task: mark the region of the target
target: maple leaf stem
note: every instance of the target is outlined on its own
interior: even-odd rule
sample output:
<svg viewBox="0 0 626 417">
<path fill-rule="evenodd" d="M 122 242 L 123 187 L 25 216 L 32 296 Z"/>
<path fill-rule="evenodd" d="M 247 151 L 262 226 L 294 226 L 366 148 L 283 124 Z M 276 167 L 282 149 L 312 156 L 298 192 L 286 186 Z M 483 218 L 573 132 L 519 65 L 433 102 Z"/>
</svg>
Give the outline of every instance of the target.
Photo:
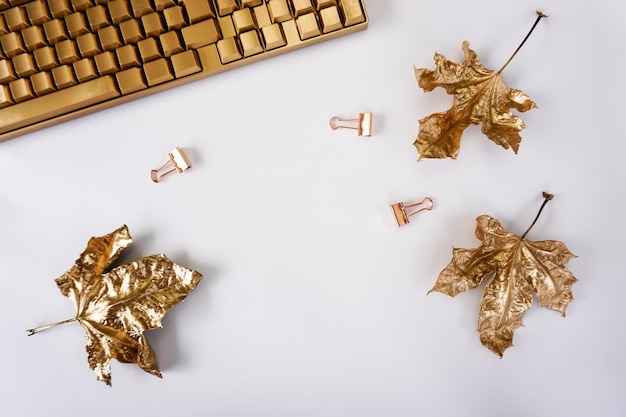
<svg viewBox="0 0 626 417">
<path fill-rule="evenodd" d="M 532 33 L 539 22 L 543 17 L 548 17 L 548 15 L 547 15 L 542 12 L 538 10 L 536 12 L 538 16 L 536 20 L 530 30 L 526 36 L 515 51 L 508 60 L 497 73 L 500 74 L 508 65 L 513 59 L 520 50 Z"/>
<path fill-rule="evenodd" d="M 539 218 L 546 204 L 554 197 L 553 195 L 546 192 L 543 192 L 543 196 L 545 199 L 542 204 L 535 218 L 532 223 L 520 238 L 523 240 L 533 227 Z"/>
<path fill-rule="evenodd" d="M 61 325 L 77 321 L 77 318 L 72 318 L 47 325 L 38 327 L 33 329 L 29 329 L 27 330 L 28 334 L 28 336 L 31 336 L 39 332 Z"/>
</svg>

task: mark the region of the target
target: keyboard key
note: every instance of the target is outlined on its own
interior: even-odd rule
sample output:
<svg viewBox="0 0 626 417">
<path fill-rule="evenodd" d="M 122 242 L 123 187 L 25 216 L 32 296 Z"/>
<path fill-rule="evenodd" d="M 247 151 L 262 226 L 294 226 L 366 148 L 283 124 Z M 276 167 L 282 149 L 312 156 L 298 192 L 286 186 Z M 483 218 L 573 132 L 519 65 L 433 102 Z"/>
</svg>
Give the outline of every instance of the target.
<svg viewBox="0 0 626 417">
<path fill-rule="evenodd" d="M 279 24 L 274 24 L 270 26 L 263 27 L 261 31 L 265 41 L 266 49 L 269 50 L 275 49 L 286 45 L 286 41 L 284 37 L 283 33 Z"/>
<path fill-rule="evenodd" d="M 0 14 L 0 36 L 5 34 L 9 33 L 9 30 L 7 24 L 6 26 L 6 21 L 3 14 Z"/>
<path fill-rule="evenodd" d="M 50 45 L 54 46 L 53 45 L 61 41 L 69 38 L 66 28 L 65 21 L 61 19 L 54 19 L 56 20 L 49 21 L 43 24 L 44 33 Z"/>
<path fill-rule="evenodd" d="M 35 97 L 31 84 L 29 80 L 24 78 L 20 78 L 9 83 L 9 87 L 11 94 L 13 98 L 16 103 L 20 103 L 31 99 Z M 0 118 L 3 122 L 2 127 L 0 127 L 0 133 L 5 128 L 5 124 L 7 121 L 1 115 L 8 111 L 16 106 L 11 107 L 11 108 L 0 111 Z"/>
<path fill-rule="evenodd" d="M 219 15 L 222 16 L 228 15 L 232 13 L 236 10 L 238 10 L 238 8 L 237 4 L 235 0 L 216 0 L 217 7 Z"/>
<path fill-rule="evenodd" d="M 216 15 L 211 5 L 209 0 L 182 0 L 181 2 L 184 6 L 190 24 L 196 23 L 210 18 L 216 18 Z"/>
<path fill-rule="evenodd" d="M 151 61 L 155 59 L 161 58 L 161 54 L 157 40 L 154 38 L 148 38 L 136 43 L 143 63 Z"/>
<path fill-rule="evenodd" d="M 341 22 L 338 10 L 336 6 L 332 6 L 321 10 L 320 13 L 320 17 L 322 29 L 323 33 L 328 33 L 342 28 L 343 26 Z"/>
<path fill-rule="evenodd" d="M 19 34 L 19 32 L 12 32 L 7 34 L 0 37 L 0 45 L 1 45 L 6 58 L 11 58 L 21 53 L 26 52 L 26 49 L 22 41 L 22 38 Z"/>
<path fill-rule="evenodd" d="M 127 0 L 113 0 L 107 4 L 112 23 L 117 25 L 123 21 L 130 19 L 132 16 L 130 7 Z"/>
<path fill-rule="evenodd" d="M 54 82 L 58 89 L 62 89 L 67 88 L 76 84 L 77 83 L 73 69 L 70 65 L 63 65 L 55 68 L 51 71 Z"/>
<path fill-rule="evenodd" d="M 110 25 L 109 17 L 106 8 L 102 5 L 97 5 L 99 6 L 92 7 L 86 10 L 86 14 L 88 22 L 92 32 L 94 32 L 106 26 Z"/>
<path fill-rule="evenodd" d="M 294 12 L 294 16 L 297 17 L 301 16 L 305 14 L 310 13 L 314 11 L 311 1 L 312 0 L 291 0 Z"/>
<path fill-rule="evenodd" d="M 155 8 L 156 11 L 161 11 L 169 7 L 176 5 L 176 1 L 174 0 L 154 0 Z"/>
<path fill-rule="evenodd" d="M 159 39 L 163 53 L 164 57 L 168 57 L 176 53 L 184 51 L 184 49 L 178 34 L 176 31 L 171 31 L 163 34 L 159 36 Z"/>
<path fill-rule="evenodd" d="M 263 2 L 263 0 L 241 0 L 242 8 L 246 7 L 249 8 L 250 8 L 261 5 Z"/>
<path fill-rule="evenodd" d="M 315 2 L 317 10 L 321 10 L 324 8 L 337 5 L 336 0 L 312 0 Z"/>
<path fill-rule="evenodd" d="M 124 44 L 135 43 L 144 38 L 140 24 L 140 20 L 127 20 L 119 24 L 121 36 Z"/>
<path fill-rule="evenodd" d="M 267 8 L 264 4 L 260 6 L 256 7 L 252 10 L 254 10 L 254 14 L 257 24 L 258 27 L 261 28 L 268 26 L 272 24 L 270 16 Z"/>
<path fill-rule="evenodd" d="M 16 76 L 11 60 L 0 59 L 0 84 L 6 84 L 11 81 L 17 79 L 17 74 Z"/>
<path fill-rule="evenodd" d="M 35 59 L 36 64 L 40 71 L 47 71 L 59 65 L 58 64 L 56 53 L 54 48 L 47 46 L 40 48 L 33 51 L 33 55 Z"/>
<path fill-rule="evenodd" d="M 247 31 L 253 29 L 257 29 L 251 13 L 250 9 L 240 9 L 242 10 L 235 11 L 232 16 L 233 22 L 234 27 L 237 34 L 240 34 Z"/>
<path fill-rule="evenodd" d="M 224 38 L 236 37 L 236 33 L 233 22 L 231 16 L 227 16 L 223 17 L 218 17 L 218 26 L 220 27 L 221 37 Z"/>
<path fill-rule="evenodd" d="M 361 7 L 359 0 L 339 0 L 339 4 L 345 18 L 344 22 L 345 26 L 350 26 L 356 24 L 361 23 L 365 21 L 365 16 Z"/>
<path fill-rule="evenodd" d="M 220 35 L 214 19 L 210 19 L 205 21 L 191 25 L 182 29 L 181 33 L 182 35 L 184 44 L 187 49 L 196 49 L 218 41 L 220 39 Z"/>
<path fill-rule="evenodd" d="M 78 12 L 65 16 L 65 22 L 69 36 L 72 38 L 75 38 L 81 35 L 89 32 L 89 27 L 86 18 L 84 14 L 80 12 Z"/>
<path fill-rule="evenodd" d="M 223 39 L 217 42 L 217 47 L 218 51 L 222 64 L 224 64 L 235 61 L 242 58 L 237 45 L 236 38 L 229 38 Z"/>
<path fill-rule="evenodd" d="M 119 70 L 115 53 L 110 51 L 106 51 L 94 57 L 94 63 L 98 72 L 100 76 L 117 73 Z"/>
<path fill-rule="evenodd" d="M 256 31 L 252 30 L 244 33 L 240 36 L 243 54 L 246 57 L 251 56 L 263 52 L 264 49 L 260 43 L 258 35 Z"/>
<path fill-rule="evenodd" d="M 273 24 L 274 23 L 280 23 L 292 19 L 286 0 L 269 0 L 268 5 L 268 10 Z"/>
<path fill-rule="evenodd" d="M 12 98 L 8 84 L 0 84 L 0 109 L 4 108 L 5 107 L 11 106 L 14 102 Z"/>
<path fill-rule="evenodd" d="M 48 0 L 48 4 L 50 12 L 53 18 L 57 19 L 62 18 L 72 12 L 71 3 L 67 0 Z"/>
<path fill-rule="evenodd" d="M 51 20 L 52 18 L 45 1 L 40 0 L 38 1 L 34 1 L 27 3 L 25 7 L 27 12 L 28 17 L 30 21 L 31 25 L 40 25 L 47 21 Z"/>
<path fill-rule="evenodd" d="M 213 73 L 222 68 L 222 66 L 217 49 L 216 44 L 211 44 L 196 50 L 203 72 Z"/>
<path fill-rule="evenodd" d="M 91 57 L 101 52 L 100 50 L 98 38 L 95 33 L 88 33 L 78 37 L 76 40 L 76 43 L 81 56 L 85 58 Z"/>
<path fill-rule="evenodd" d="M 100 78 L 59 91 L 35 98 L 26 103 L 18 104 L 0 110 L 0 119 L 4 121 L 0 129 L 0 133 L 3 133 L 76 110 L 113 98 L 120 95 L 114 80 L 111 76 Z"/>
<path fill-rule="evenodd" d="M 321 35 L 320 30 L 317 23 L 317 19 L 314 13 L 311 13 L 301 16 L 296 19 L 298 30 L 300 34 L 300 39 L 304 40 Z"/>
<path fill-rule="evenodd" d="M 182 28 L 185 24 L 185 20 L 182 7 L 177 5 L 166 9 L 162 12 L 165 20 L 165 23 L 167 30 L 174 30 Z"/>
<path fill-rule="evenodd" d="M 65 40 L 56 44 L 55 47 L 56 53 L 60 63 L 63 64 L 70 64 L 79 59 L 79 54 L 76 45 L 75 41 L 71 40 Z"/>
<path fill-rule="evenodd" d="M 174 79 L 174 76 L 170 67 L 168 60 L 164 58 L 160 58 L 160 59 L 144 64 L 144 71 L 148 85 L 151 86 L 163 83 Z"/>
<path fill-rule="evenodd" d="M 9 30 L 13 32 L 19 31 L 31 25 L 27 16 L 26 9 L 22 7 L 14 7 L 5 11 L 4 14 L 6 24 Z"/>
<path fill-rule="evenodd" d="M 77 80 L 81 83 L 92 79 L 97 78 L 98 74 L 93 59 L 85 58 L 80 60 L 73 63 L 73 67 Z"/>
<path fill-rule="evenodd" d="M 180 78 L 202 71 L 195 51 L 189 50 L 176 54 L 171 57 L 171 61 L 174 72 L 175 78 Z"/>
<path fill-rule="evenodd" d="M 84 11 L 90 7 L 94 5 L 94 4 L 93 0 L 71 0 L 72 6 L 75 11 Z"/>
<path fill-rule="evenodd" d="M 127 69 L 133 67 L 137 67 L 141 65 L 141 62 L 135 45 L 126 45 L 116 49 L 116 53 L 117 59 L 122 70 Z"/>
<path fill-rule="evenodd" d="M 21 78 L 28 77 L 38 71 L 33 55 L 26 53 L 24 53 L 13 57 L 12 61 L 14 70 L 17 76 Z"/>
<path fill-rule="evenodd" d="M 148 14 L 154 11 L 151 5 L 150 0 L 130 0 L 131 8 L 133 12 L 133 17 L 138 18 L 146 14 Z"/>
<path fill-rule="evenodd" d="M 21 34 L 27 51 L 32 51 L 35 49 L 42 47 L 46 45 L 46 40 L 45 35 L 41 26 L 32 26 L 22 30 Z"/>
<path fill-rule="evenodd" d="M 44 72 L 39 72 L 31 76 L 30 80 L 34 91 L 37 96 L 41 96 L 55 91 L 55 86 L 50 72 Z"/>
<path fill-rule="evenodd" d="M 9 106 L 13 104 L 14 102 L 10 93 L 10 90 L 8 85 L 0 85 L 0 108 L 8 107 Z"/>
<path fill-rule="evenodd" d="M 111 51 L 123 45 L 118 29 L 114 26 L 107 26 L 107 27 L 100 29 L 97 33 L 99 40 L 101 46 L 104 51 Z"/>
<path fill-rule="evenodd" d="M 152 37 L 157 36 L 166 31 L 163 22 L 161 18 L 161 14 L 154 12 L 141 17 L 142 24 L 146 37 Z"/>
<path fill-rule="evenodd" d="M 119 87 L 121 94 L 126 95 L 147 88 L 148 86 L 144 79 L 143 75 L 143 71 L 139 68 L 135 67 L 124 71 L 119 72 L 115 75 L 117 83 Z"/>
</svg>

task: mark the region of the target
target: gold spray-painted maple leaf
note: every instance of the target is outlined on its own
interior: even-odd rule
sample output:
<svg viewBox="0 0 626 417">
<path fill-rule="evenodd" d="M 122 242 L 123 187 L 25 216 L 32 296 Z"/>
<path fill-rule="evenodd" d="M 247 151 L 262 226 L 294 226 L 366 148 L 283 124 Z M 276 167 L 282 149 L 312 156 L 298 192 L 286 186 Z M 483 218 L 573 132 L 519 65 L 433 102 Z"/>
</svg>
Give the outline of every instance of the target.
<svg viewBox="0 0 626 417">
<path fill-rule="evenodd" d="M 110 234 L 90 239 L 86 249 L 68 272 L 55 280 L 62 293 L 73 301 L 76 309 L 75 318 L 29 330 L 29 335 L 62 324 L 78 321 L 86 332 L 88 360 L 90 367 L 96 373 L 97 379 L 111 385 L 110 359 L 114 358 L 123 363 L 135 363 L 146 372 L 161 377 L 154 354 L 143 331 L 162 327 L 161 320 L 169 309 L 181 302 L 195 288 L 203 276 L 199 273 L 176 264 L 161 254 L 149 256 L 105 272 L 132 241 L 125 225 Z"/>
<path fill-rule="evenodd" d="M 482 242 L 480 247 L 473 249 L 454 248 L 451 262 L 439 275 L 434 286 L 429 292 L 436 291 L 453 297 L 462 292 L 476 288 L 484 277 L 492 275 L 484 289 L 478 319 L 478 329 L 482 344 L 494 353 L 501 357 L 506 349 L 512 345 L 514 331 L 522 325 L 522 317 L 533 304 L 533 292 L 536 294 L 540 305 L 559 312 L 564 316 L 567 305 L 573 299 L 571 287 L 577 280 L 564 265 L 574 256 L 561 241 L 549 240 L 534 242 L 524 238 L 537 220 L 543 207 L 553 196 L 544 192 L 545 200 L 535 220 L 521 237 L 506 231 L 497 220 L 488 215 L 482 215 L 477 218 L 476 237 Z"/>
<path fill-rule="evenodd" d="M 419 153 L 419 160 L 427 158 L 457 158 L 463 131 L 471 124 L 482 124 L 482 132 L 491 140 L 506 149 L 511 148 L 517 153 L 521 139 L 519 132 L 525 128 L 524 122 L 509 110 L 513 108 L 523 113 L 537 106 L 523 91 L 507 87 L 500 74 L 522 46 L 538 22 L 545 14 L 537 11 L 538 17 L 529 33 L 513 55 L 499 71 L 489 70 L 482 65 L 475 52 L 470 49 L 467 41 L 463 42 L 464 62 L 455 63 L 446 59 L 443 55 L 437 53 L 434 57 L 436 67 L 433 71 L 423 68 L 415 68 L 415 75 L 419 85 L 427 93 L 440 86 L 454 97 L 453 106 L 445 112 L 435 113 L 420 120 L 419 132 L 414 144 Z"/>
</svg>

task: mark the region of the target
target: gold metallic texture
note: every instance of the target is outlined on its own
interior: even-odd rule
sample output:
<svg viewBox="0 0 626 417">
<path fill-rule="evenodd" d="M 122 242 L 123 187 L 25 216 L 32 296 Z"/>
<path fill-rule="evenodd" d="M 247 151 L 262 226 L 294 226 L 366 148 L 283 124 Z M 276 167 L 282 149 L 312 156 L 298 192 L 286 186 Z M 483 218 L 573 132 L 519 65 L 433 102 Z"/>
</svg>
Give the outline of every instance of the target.
<svg viewBox="0 0 626 417">
<path fill-rule="evenodd" d="M 150 38 L 151 37 L 157 36 L 165 31 L 165 27 L 161 18 L 161 14 L 156 12 L 145 15 L 141 17 L 141 21 L 146 37 Z"/>
<path fill-rule="evenodd" d="M 132 11 L 135 18 L 139 18 L 144 15 L 153 12 L 152 6 L 150 0 L 130 0 L 131 6 Z"/>
<path fill-rule="evenodd" d="M 256 28 L 256 26 L 252 16 L 251 9 L 245 8 L 247 9 L 243 9 L 235 11 L 232 16 L 233 22 L 237 35 L 242 33 Z"/>
<path fill-rule="evenodd" d="M 37 96 L 41 96 L 48 93 L 55 91 L 55 86 L 50 72 L 41 72 L 34 74 L 31 78 L 31 83 L 34 91 Z"/>
<path fill-rule="evenodd" d="M 97 33 L 99 40 L 101 46 L 104 51 L 110 51 L 122 46 L 123 44 L 120 34 L 116 26 L 108 26 L 107 27 L 100 29 Z"/>
<path fill-rule="evenodd" d="M 57 19 L 62 17 L 72 12 L 72 8 L 70 2 L 67 0 L 48 0 L 48 5 L 53 18 Z"/>
<path fill-rule="evenodd" d="M 144 334 L 146 330 L 162 328 L 161 320 L 170 309 L 183 301 L 202 279 L 202 275 L 197 272 L 175 264 L 164 255 L 154 255 L 111 269 L 112 264 L 132 242 L 127 227 L 123 226 L 109 235 L 90 238 L 86 249 L 72 267 L 55 281 L 61 292 L 73 302 L 76 314 L 74 318 L 29 330 L 29 336 L 58 325 L 78 321 L 88 337 L 86 347 L 89 365 L 96 375 L 97 379 L 111 386 L 111 358 L 123 363 L 135 363 L 146 372 L 161 377 L 155 355 Z"/>
<path fill-rule="evenodd" d="M 47 2 L 42 0 L 28 2 L 25 6 L 29 20 L 32 25 L 40 25 L 47 21 L 51 20 L 51 16 L 47 6 Z"/>
<path fill-rule="evenodd" d="M 367 18 L 362 0 L 343 1 L 327 0 L 11 0 L 0 13 L 0 85 L 4 86 L 0 94 L 0 141 L 189 82 L 367 28 Z M 95 101 L 90 93 L 85 99 L 73 98 L 67 106 L 67 94 L 60 94 L 69 87 L 76 95 L 87 90 L 72 87 L 79 83 L 96 81 L 95 77 L 111 77 L 102 83 L 107 86 L 107 93 Z M 19 114 L 27 116 L 29 122 L 4 124 L 4 117 L 14 117 Z M 45 97 L 45 105 L 53 108 L 45 112 L 39 101 Z M 159 64 L 144 65 L 163 58 L 167 59 Z M 23 109 L 32 101 L 33 111 Z M 19 111 L 9 111 L 19 102 Z M 84 103 L 84 107 L 76 109 L 76 103 Z M 20 127 L 7 130 L 8 125 Z M 346 24 L 345 17 L 350 22 L 362 23 Z"/>
<path fill-rule="evenodd" d="M 209 0 L 181 0 L 181 4 L 183 4 L 187 15 L 189 19 L 189 23 L 192 24 L 208 19 L 217 17 Z"/>
<path fill-rule="evenodd" d="M 252 30 L 242 34 L 240 37 L 241 44 L 244 57 L 251 56 L 263 52 L 263 48 L 260 42 L 258 35 L 256 31 Z"/>
<path fill-rule="evenodd" d="M 471 124 L 482 124 L 482 131 L 490 140 L 506 149 L 511 148 L 517 153 L 521 139 L 519 133 L 525 126 L 520 118 L 511 113 L 511 108 L 524 112 L 536 107 L 535 103 L 522 91 L 509 88 L 504 82 L 500 73 L 486 68 L 481 64 L 475 52 L 469 48 L 468 42 L 463 42 L 462 47 L 465 57 L 464 62 L 456 63 L 449 61 L 441 54 L 435 54 L 436 70 L 415 69 L 415 75 L 421 88 L 427 93 L 437 87 L 441 87 L 454 96 L 453 106 L 447 112 L 435 113 L 420 120 L 420 130 L 414 145 L 420 154 L 419 159 L 432 158 L 456 158 L 459 152 L 462 133 Z"/>
<path fill-rule="evenodd" d="M 155 7 L 156 11 L 161 11 L 169 7 L 176 5 L 176 1 L 174 0 L 154 0 Z"/>
<path fill-rule="evenodd" d="M 25 45 L 28 51 L 32 51 L 35 49 L 42 47 L 46 45 L 46 39 L 43 30 L 42 26 L 32 26 L 27 28 L 22 31 L 22 37 Z"/>
<path fill-rule="evenodd" d="M 332 6 L 321 10 L 320 15 L 321 24 L 323 33 L 328 33 L 337 30 L 341 29 L 343 26 L 341 22 L 338 10 L 336 6 Z"/>
<path fill-rule="evenodd" d="M 114 0 L 107 3 L 107 7 L 113 24 L 117 25 L 123 21 L 132 18 L 132 13 L 129 7 L 128 1 L 124 0 Z"/>
<path fill-rule="evenodd" d="M 59 67 L 53 68 L 51 72 L 57 89 L 64 89 L 74 85 L 77 83 L 74 72 L 72 67 L 68 65 L 64 65 Z M 37 101 L 33 102 L 31 106 L 24 105 L 24 108 L 17 115 L 22 115 L 27 120 L 31 118 L 35 119 L 34 115 L 48 116 L 50 111 L 54 111 L 54 108 L 46 109 L 46 106 L 51 106 L 56 107 L 53 99 L 48 99 L 41 104 Z M 10 117 L 0 113 L 0 119 L 5 120 L 10 119 Z M 59 94 L 55 96 L 62 99 L 65 95 L 64 94 Z M 7 109 L 6 113 L 12 114 L 14 113 L 8 111 L 13 109 Z M 30 110 L 29 107 L 33 107 Z"/>
<path fill-rule="evenodd" d="M 131 68 L 124 71 L 119 72 L 115 74 L 117 83 L 119 87 L 121 94 L 128 94 L 136 92 L 147 88 L 148 86 L 143 76 L 143 71 L 139 68 Z"/>
<path fill-rule="evenodd" d="M 230 14 L 239 8 L 238 7 L 236 0 L 216 0 L 217 8 L 218 12 L 220 16 L 224 16 Z"/>
<path fill-rule="evenodd" d="M 282 32 L 280 24 L 273 24 L 262 28 L 262 34 L 265 41 L 266 49 L 269 50 L 281 47 L 286 45 L 286 41 Z"/>
<path fill-rule="evenodd" d="M 176 54 L 171 57 L 171 61 L 174 72 L 176 78 L 181 78 L 198 72 L 202 69 L 200 65 L 195 51 L 191 50 L 190 50 Z"/>
<path fill-rule="evenodd" d="M 165 25 L 168 30 L 173 30 L 182 28 L 186 24 L 185 19 L 183 14 L 183 10 L 181 6 L 176 5 L 163 10 L 163 14 L 165 21 Z"/>
<path fill-rule="evenodd" d="M 268 0 L 268 8 L 269 14 L 273 23 L 280 23 L 292 19 L 286 0 Z"/>
<path fill-rule="evenodd" d="M 33 53 L 34 58 L 37 65 L 40 71 L 46 71 L 56 67 L 58 64 L 56 53 L 54 48 L 46 46 L 42 48 L 36 49 Z"/>
<path fill-rule="evenodd" d="M 205 21 L 188 26 L 182 29 L 181 34 L 186 48 L 191 49 L 195 49 L 217 42 L 220 38 L 219 30 L 216 25 L 216 22 L 213 18 Z"/>
<path fill-rule="evenodd" d="M 559 312 L 564 316 L 567 305 L 573 300 L 571 287 L 577 280 L 564 265 L 574 256 L 563 243 L 555 240 L 534 241 L 526 240 L 525 236 L 538 219 L 539 213 L 533 223 L 521 237 L 507 231 L 501 225 L 499 221 L 488 215 L 482 215 L 477 218 L 476 236 L 481 242 L 480 247 L 473 249 L 453 248 L 451 263 L 443 269 L 431 291 L 437 291 L 453 297 L 460 293 L 478 287 L 483 279 L 489 280 L 484 288 L 478 316 L 478 329 L 482 344 L 495 354 L 501 356 L 508 347 L 512 346 L 514 331 L 521 326 L 523 316 L 533 303 L 533 292 L 540 305 Z M 552 196 L 544 192 L 545 199 L 542 209 Z"/>
<path fill-rule="evenodd" d="M 89 27 L 86 20 L 84 13 L 80 12 L 78 12 L 68 15 L 64 18 L 68 33 L 71 38 L 75 38 L 78 36 L 89 32 Z"/>
<path fill-rule="evenodd" d="M 119 69 L 115 53 L 111 51 L 109 51 L 99 54 L 94 57 L 94 62 L 96 66 L 98 72 L 100 76 L 102 76 L 110 74 L 114 74 L 119 71 Z"/>
<path fill-rule="evenodd" d="M 310 13 L 314 11 L 313 6 L 311 2 L 311 0 L 291 0 L 294 12 L 294 16 L 297 17 L 301 16 L 305 14 Z"/>
<path fill-rule="evenodd" d="M 161 57 L 161 54 L 157 40 L 154 38 L 149 38 L 141 41 L 137 43 L 137 47 L 142 60 L 144 63 Z"/>
<path fill-rule="evenodd" d="M 144 65 L 144 71 L 148 85 L 151 86 L 159 84 L 173 79 L 174 77 L 171 69 L 169 63 L 169 59 L 161 58 L 156 60 L 149 62 Z"/>
<path fill-rule="evenodd" d="M 53 45 L 63 40 L 68 39 L 69 36 L 66 28 L 65 21 L 61 19 L 56 19 L 44 23 L 42 26 L 46 37 L 48 40 L 50 45 Z"/>
</svg>

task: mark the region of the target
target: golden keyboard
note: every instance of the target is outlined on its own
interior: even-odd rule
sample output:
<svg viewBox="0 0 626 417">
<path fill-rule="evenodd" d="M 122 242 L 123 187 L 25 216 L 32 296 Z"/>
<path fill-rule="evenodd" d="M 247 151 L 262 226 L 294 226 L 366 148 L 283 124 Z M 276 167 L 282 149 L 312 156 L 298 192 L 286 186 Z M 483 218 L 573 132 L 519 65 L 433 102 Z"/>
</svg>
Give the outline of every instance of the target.
<svg viewBox="0 0 626 417">
<path fill-rule="evenodd" d="M 0 141 L 159 91 L 309 45 L 364 29 L 369 21 L 362 0 L 34 0 L 0 0 Z"/>
</svg>

